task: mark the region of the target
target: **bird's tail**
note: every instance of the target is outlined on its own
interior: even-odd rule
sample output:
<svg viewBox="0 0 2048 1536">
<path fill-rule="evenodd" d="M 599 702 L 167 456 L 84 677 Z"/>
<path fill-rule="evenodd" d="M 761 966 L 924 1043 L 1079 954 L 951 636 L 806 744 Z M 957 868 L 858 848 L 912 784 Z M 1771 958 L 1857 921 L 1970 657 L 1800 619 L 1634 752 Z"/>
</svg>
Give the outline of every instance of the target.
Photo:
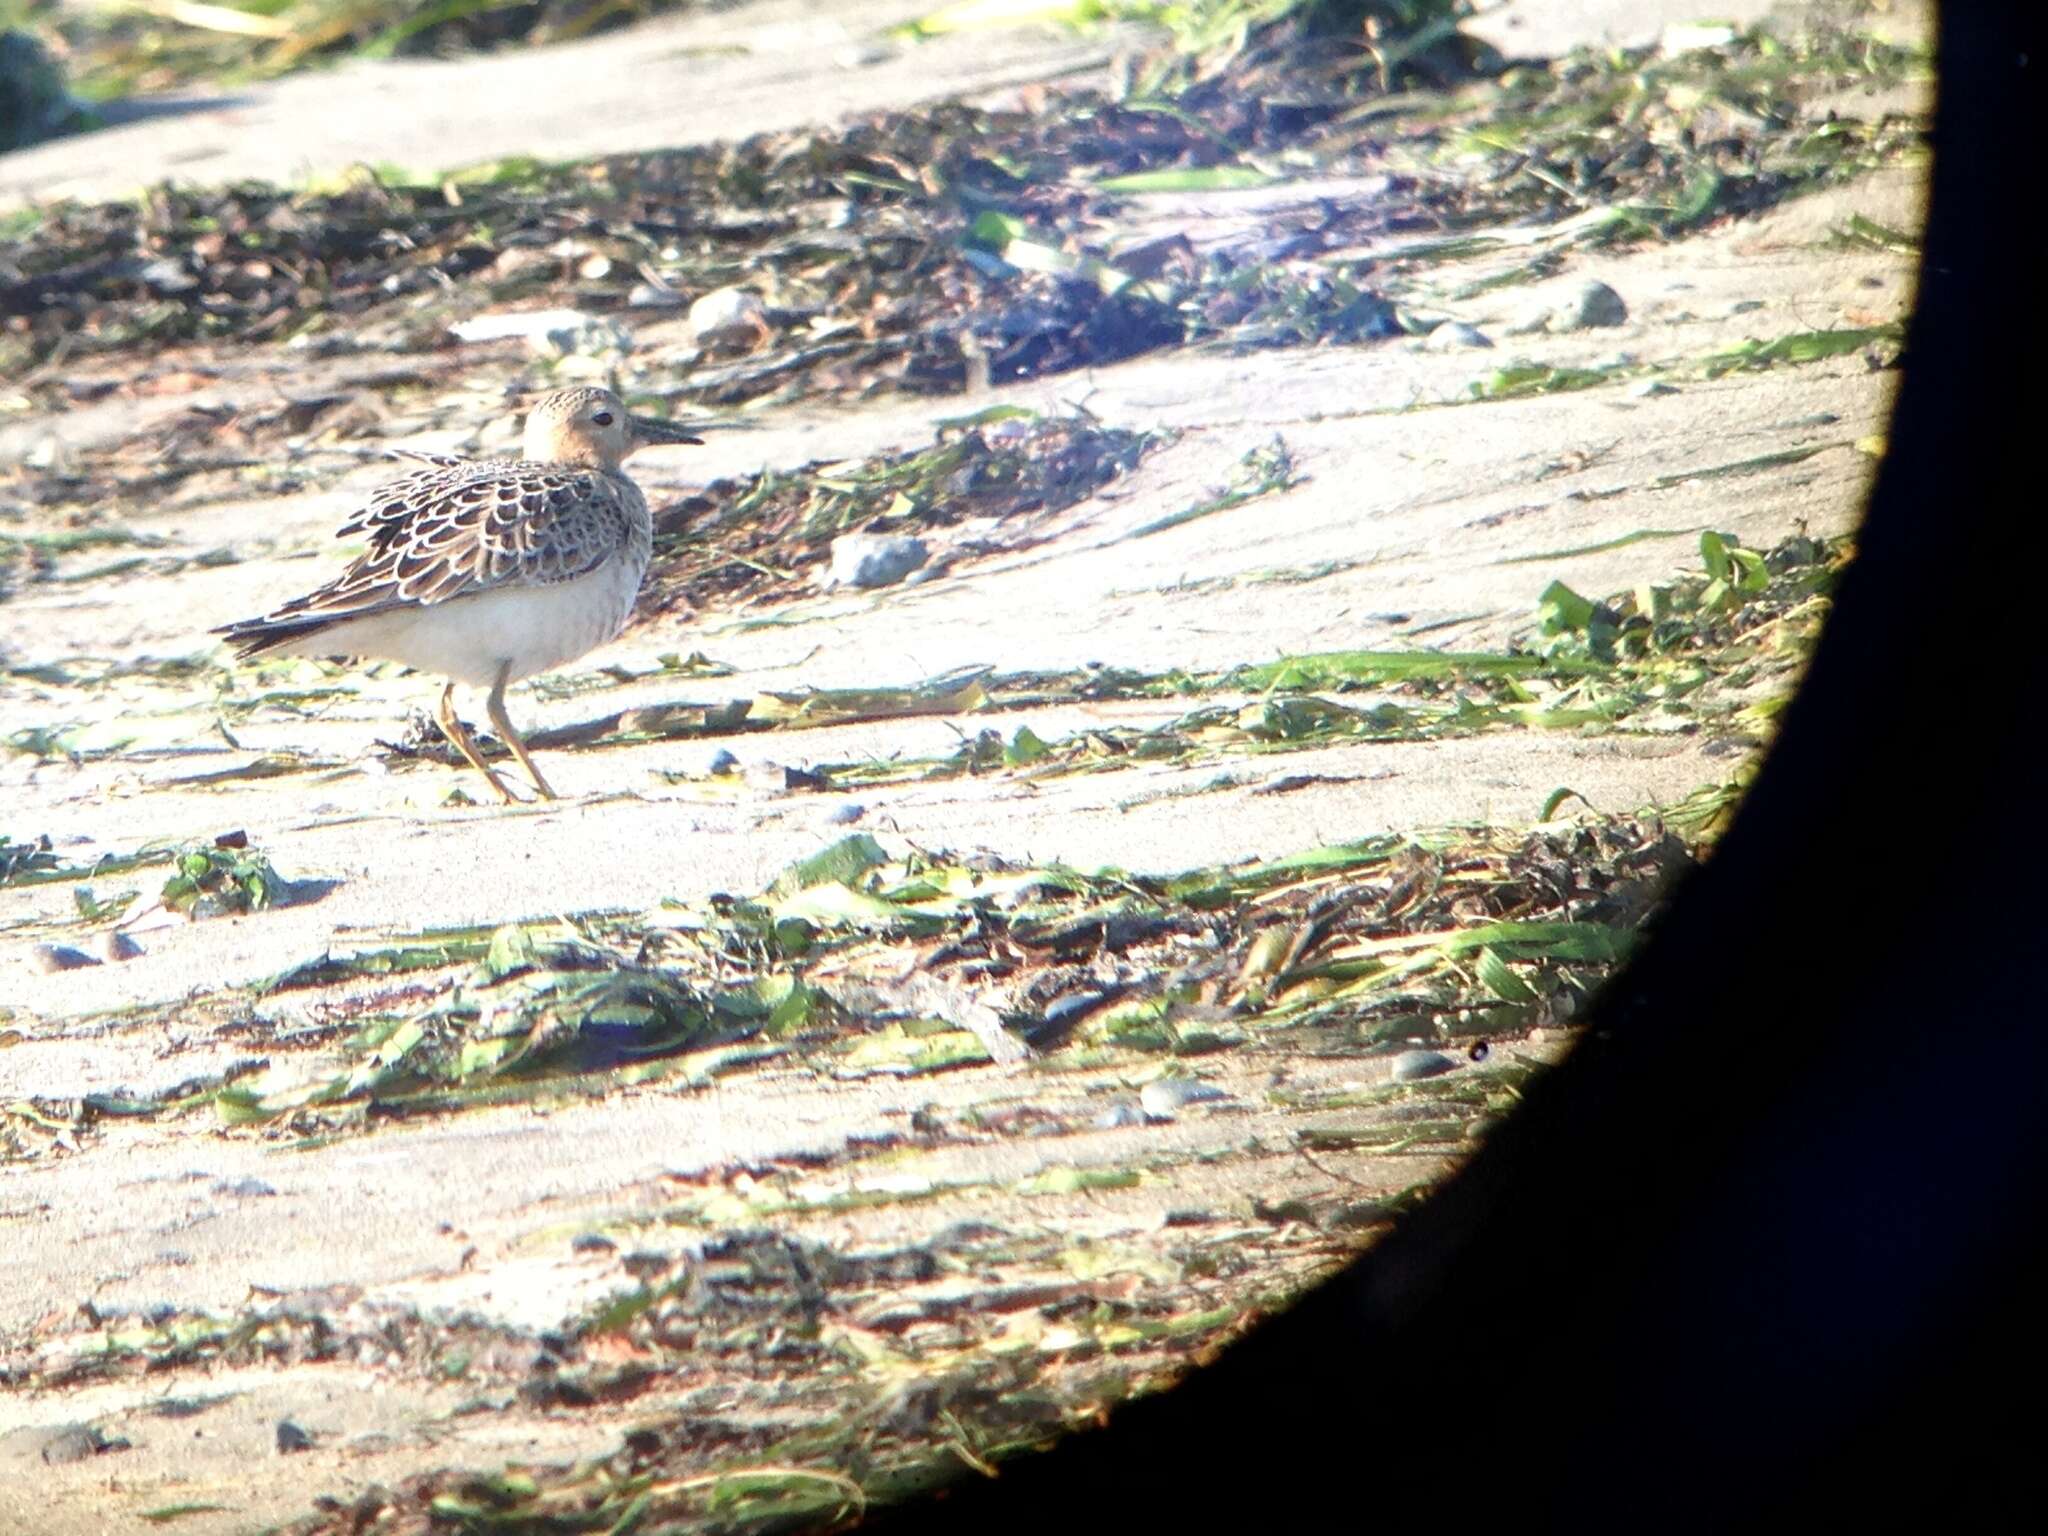
<svg viewBox="0 0 2048 1536">
<path fill-rule="evenodd" d="M 239 659 L 246 659 L 272 651 L 327 627 L 334 623 L 331 615 L 314 616 L 268 617 L 244 620 L 214 629 L 210 633 L 223 636 Z"/>
</svg>

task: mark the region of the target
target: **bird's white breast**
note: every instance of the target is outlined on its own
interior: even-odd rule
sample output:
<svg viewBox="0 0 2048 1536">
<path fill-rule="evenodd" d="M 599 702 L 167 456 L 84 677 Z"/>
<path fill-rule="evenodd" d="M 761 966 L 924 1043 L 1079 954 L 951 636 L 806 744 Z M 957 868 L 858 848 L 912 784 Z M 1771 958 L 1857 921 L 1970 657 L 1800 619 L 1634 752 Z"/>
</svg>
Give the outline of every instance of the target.
<svg viewBox="0 0 2048 1536">
<path fill-rule="evenodd" d="M 507 681 L 516 681 L 567 664 L 617 636 L 629 618 L 649 560 L 643 547 L 621 551 L 586 575 L 561 583 L 505 586 L 435 604 L 407 607 L 341 622 L 282 649 L 296 654 L 390 659 L 479 688 L 496 684 L 503 668 Z"/>
</svg>

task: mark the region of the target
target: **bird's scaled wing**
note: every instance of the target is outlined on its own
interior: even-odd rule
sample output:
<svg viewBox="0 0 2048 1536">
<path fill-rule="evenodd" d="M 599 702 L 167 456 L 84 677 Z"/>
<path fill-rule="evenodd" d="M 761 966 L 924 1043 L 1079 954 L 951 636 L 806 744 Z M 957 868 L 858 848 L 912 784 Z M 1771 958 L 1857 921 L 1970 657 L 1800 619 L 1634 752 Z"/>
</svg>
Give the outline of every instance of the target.
<svg viewBox="0 0 2048 1536">
<path fill-rule="evenodd" d="M 611 478 L 596 472 L 526 461 L 458 461 L 421 468 L 379 488 L 339 529 L 340 536 L 365 536 L 370 547 L 336 580 L 279 608 L 270 618 L 360 614 L 408 604 L 432 604 L 500 586 L 547 584 L 573 579 L 594 569 L 619 546 L 627 495 Z"/>
</svg>

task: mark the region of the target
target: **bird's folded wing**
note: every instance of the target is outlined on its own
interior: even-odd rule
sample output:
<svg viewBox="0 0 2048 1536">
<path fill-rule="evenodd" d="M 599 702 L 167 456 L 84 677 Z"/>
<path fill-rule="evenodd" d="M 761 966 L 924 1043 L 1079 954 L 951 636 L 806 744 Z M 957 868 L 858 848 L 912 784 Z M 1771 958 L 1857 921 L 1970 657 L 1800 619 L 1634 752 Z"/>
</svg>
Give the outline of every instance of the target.
<svg viewBox="0 0 2048 1536">
<path fill-rule="evenodd" d="M 370 547 L 339 578 L 281 607 L 272 617 L 355 614 L 409 604 L 430 604 L 502 586 L 553 584 L 588 573 L 618 547 L 626 514 L 624 491 L 603 474 L 523 461 L 461 461 L 420 469 L 380 488 L 340 527 L 339 537 L 366 536 Z"/>
</svg>

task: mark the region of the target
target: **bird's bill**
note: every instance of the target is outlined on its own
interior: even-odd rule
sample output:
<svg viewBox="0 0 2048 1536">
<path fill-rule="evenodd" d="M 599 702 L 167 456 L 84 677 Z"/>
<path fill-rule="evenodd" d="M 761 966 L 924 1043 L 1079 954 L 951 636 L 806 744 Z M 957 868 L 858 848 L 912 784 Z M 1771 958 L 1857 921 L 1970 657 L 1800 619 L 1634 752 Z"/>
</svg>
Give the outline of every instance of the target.
<svg viewBox="0 0 2048 1536">
<path fill-rule="evenodd" d="M 675 422 L 636 415 L 630 417 L 634 446 L 648 446 L 664 444 L 684 444 L 701 445 L 703 441 L 689 426 Z"/>
</svg>

